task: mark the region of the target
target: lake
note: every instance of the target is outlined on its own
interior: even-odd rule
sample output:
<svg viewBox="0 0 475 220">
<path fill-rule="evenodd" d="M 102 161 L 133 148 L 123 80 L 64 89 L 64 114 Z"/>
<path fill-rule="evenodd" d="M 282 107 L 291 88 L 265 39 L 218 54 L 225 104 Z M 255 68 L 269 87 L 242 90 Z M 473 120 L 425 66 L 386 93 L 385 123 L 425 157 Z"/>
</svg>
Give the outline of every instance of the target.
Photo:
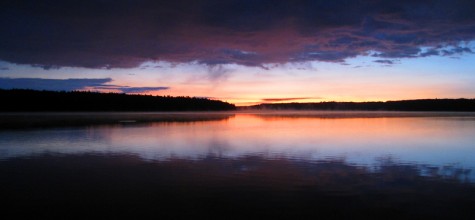
<svg viewBox="0 0 475 220">
<path fill-rule="evenodd" d="M 473 219 L 475 212 L 475 113 L 430 112 L 286 111 L 191 113 L 6 113 L 0 114 L 0 167 L 2 199 L 9 204 L 2 209 L 12 215 L 31 214 L 39 216 L 90 215 L 101 213 L 110 216 L 153 214 L 164 217 L 288 217 L 309 216 L 331 218 L 363 217 L 368 218 L 444 218 Z"/>
</svg>

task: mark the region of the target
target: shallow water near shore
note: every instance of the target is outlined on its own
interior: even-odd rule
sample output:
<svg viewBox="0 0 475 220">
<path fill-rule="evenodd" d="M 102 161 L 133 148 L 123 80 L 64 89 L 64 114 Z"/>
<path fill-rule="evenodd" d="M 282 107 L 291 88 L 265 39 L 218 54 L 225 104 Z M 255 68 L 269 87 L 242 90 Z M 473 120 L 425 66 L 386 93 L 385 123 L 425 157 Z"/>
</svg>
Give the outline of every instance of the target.
<svg viewBox="0 0 475 220">
<path fill-rule="evenodd" d="M 257 215 L 268 216 L 310 216 L 340 217 L 363 216 L 380 218 L 433 217 L 475 217 L 475 195 L 475 113 L 425 112 L 331 112 L 319 111 L 297 112 L 261 112 L 179 113 L 14 113 L 1 115 L 0 146 L 0 163 L 2 194 L 9 203 L 8 209 L 13 210 L 28 207 L 33 213 L 42 214 L 51 208 L 82 213 L 86 210 L 111 214 L 160 212 L 164 216 L 203 216 L 212 217 L 225 212 L 229 217 Z"/>
</svg>

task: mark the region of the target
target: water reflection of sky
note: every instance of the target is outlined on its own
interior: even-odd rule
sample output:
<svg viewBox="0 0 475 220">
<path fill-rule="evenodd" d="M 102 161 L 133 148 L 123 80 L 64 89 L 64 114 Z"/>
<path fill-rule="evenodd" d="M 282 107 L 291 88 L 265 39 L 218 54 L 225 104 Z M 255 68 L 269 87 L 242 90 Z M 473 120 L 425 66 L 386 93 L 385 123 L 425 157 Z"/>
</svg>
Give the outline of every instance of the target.
<svg viewBox="0 0 475 220">
<path fill-rule="evenodd" d="M 225 120 L 186 122 L 158 122 L 143 124 L 123 124 L 65 128 L 34 129 L 28 130 L 0 131 L 0 159 L 39 154 L 47 152 L 68 154 L 92 152 L 103 153 L 123 153 L 140 155 L 144 159 L 166 160 L 173 158 L 199 159 L 210 155 L 229 158 L 253 155 L 261 155 L 269 158 L 280 157 L 315 160 L 340 158 L 350 163 L 370 165 L 379 161 L 384 157 L 404 163 L 428 164 L 438 166 L 475 167 L 475 135 L 475 120 L 471 117 L 387 117 L 365 118 L 325 118 L 308 116 L 300 117 L 292 117 L 246 114 L 238 114 Z"/>
</svg>

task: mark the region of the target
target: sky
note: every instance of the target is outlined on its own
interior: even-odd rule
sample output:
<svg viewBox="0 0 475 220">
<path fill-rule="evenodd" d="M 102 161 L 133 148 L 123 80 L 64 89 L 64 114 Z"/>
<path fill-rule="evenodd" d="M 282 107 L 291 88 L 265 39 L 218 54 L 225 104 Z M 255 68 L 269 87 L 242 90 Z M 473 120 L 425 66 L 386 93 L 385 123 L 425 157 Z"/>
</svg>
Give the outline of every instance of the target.
<svg viewBox="0 0 475 220">
<path fill-rule="evenodd" d="M 263 103 L 341 101 L 376 101 L 431 98 L 475 98 L 475 0 L 401 0 L 395 1 L 373 0 L 176 0 L 95 0 L 43 0 L 6 0 L 0 2 L 0 88 L 9 89 L 14 88 L 67 91 L 72 90 L 162 95 L 204 97 L 231 102 L 239 106 Z"/>
</svg>

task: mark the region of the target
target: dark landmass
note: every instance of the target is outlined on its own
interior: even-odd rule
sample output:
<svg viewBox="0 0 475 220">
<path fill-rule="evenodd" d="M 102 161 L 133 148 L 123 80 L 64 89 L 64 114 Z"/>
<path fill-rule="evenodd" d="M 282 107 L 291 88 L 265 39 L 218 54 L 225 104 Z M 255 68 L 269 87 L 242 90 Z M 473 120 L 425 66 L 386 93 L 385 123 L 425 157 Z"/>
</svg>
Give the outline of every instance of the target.
<svg viewBox="0 0 475 220">
<path fill-rule="evenodd" d="M 0 108 L 0 112 L 47 112 L 56 111 L 80 112 L 103 111 L 210 111 L 235 110 L 236 107 L 232 104 L 226 102 L 204 98 L 188 97 L 155 96 L 147 95 L 134 95 L 114 93 L 83 92 L 77 91 L 67 92 L 26 90 L 20 89 L 4 90 L 0 89 L 0 99 L 2 103 Z"/>
<path fill-rule="evenodd" d="M 475 99 L 419 99 L 417 100 L 403 100 L 397 101 L 375 102 L 329 102 L 307 103 L 284 103 L 262 104 L 241 108 L 243 109 L 260 110 L 351 110 L 374 111 L 475 111 Z"/>
<path fill-rule="evenodd" d="M 179 218 L 234 219 L 278 218 L 293 219 L 299 218 L 314 219 L 475 219 L 475 186 L 464 178 L 471 170 L 446 167 L 442 168 L 418 165 L 400 164 L 385 159 L 373 169 L 354 165 L 341 160 L 308 161 L 283 158 L 270 159 L 260 156 L 247 156 L 232 159 L 209 155 L 201 159 L 192 160 L 176 158 L 163 161 L 145 160 L 137 155 L 123 154 L 62 154 L 44 153 L 0 161 L 0 193 L 2 197 L 2 215 L 8 219 L 29 215 L 39 218 L 97 217 L 103 215 L 109 218 L 124 217 L 142 218 L 147 217 L 171 219 Z"/>
</svg>

